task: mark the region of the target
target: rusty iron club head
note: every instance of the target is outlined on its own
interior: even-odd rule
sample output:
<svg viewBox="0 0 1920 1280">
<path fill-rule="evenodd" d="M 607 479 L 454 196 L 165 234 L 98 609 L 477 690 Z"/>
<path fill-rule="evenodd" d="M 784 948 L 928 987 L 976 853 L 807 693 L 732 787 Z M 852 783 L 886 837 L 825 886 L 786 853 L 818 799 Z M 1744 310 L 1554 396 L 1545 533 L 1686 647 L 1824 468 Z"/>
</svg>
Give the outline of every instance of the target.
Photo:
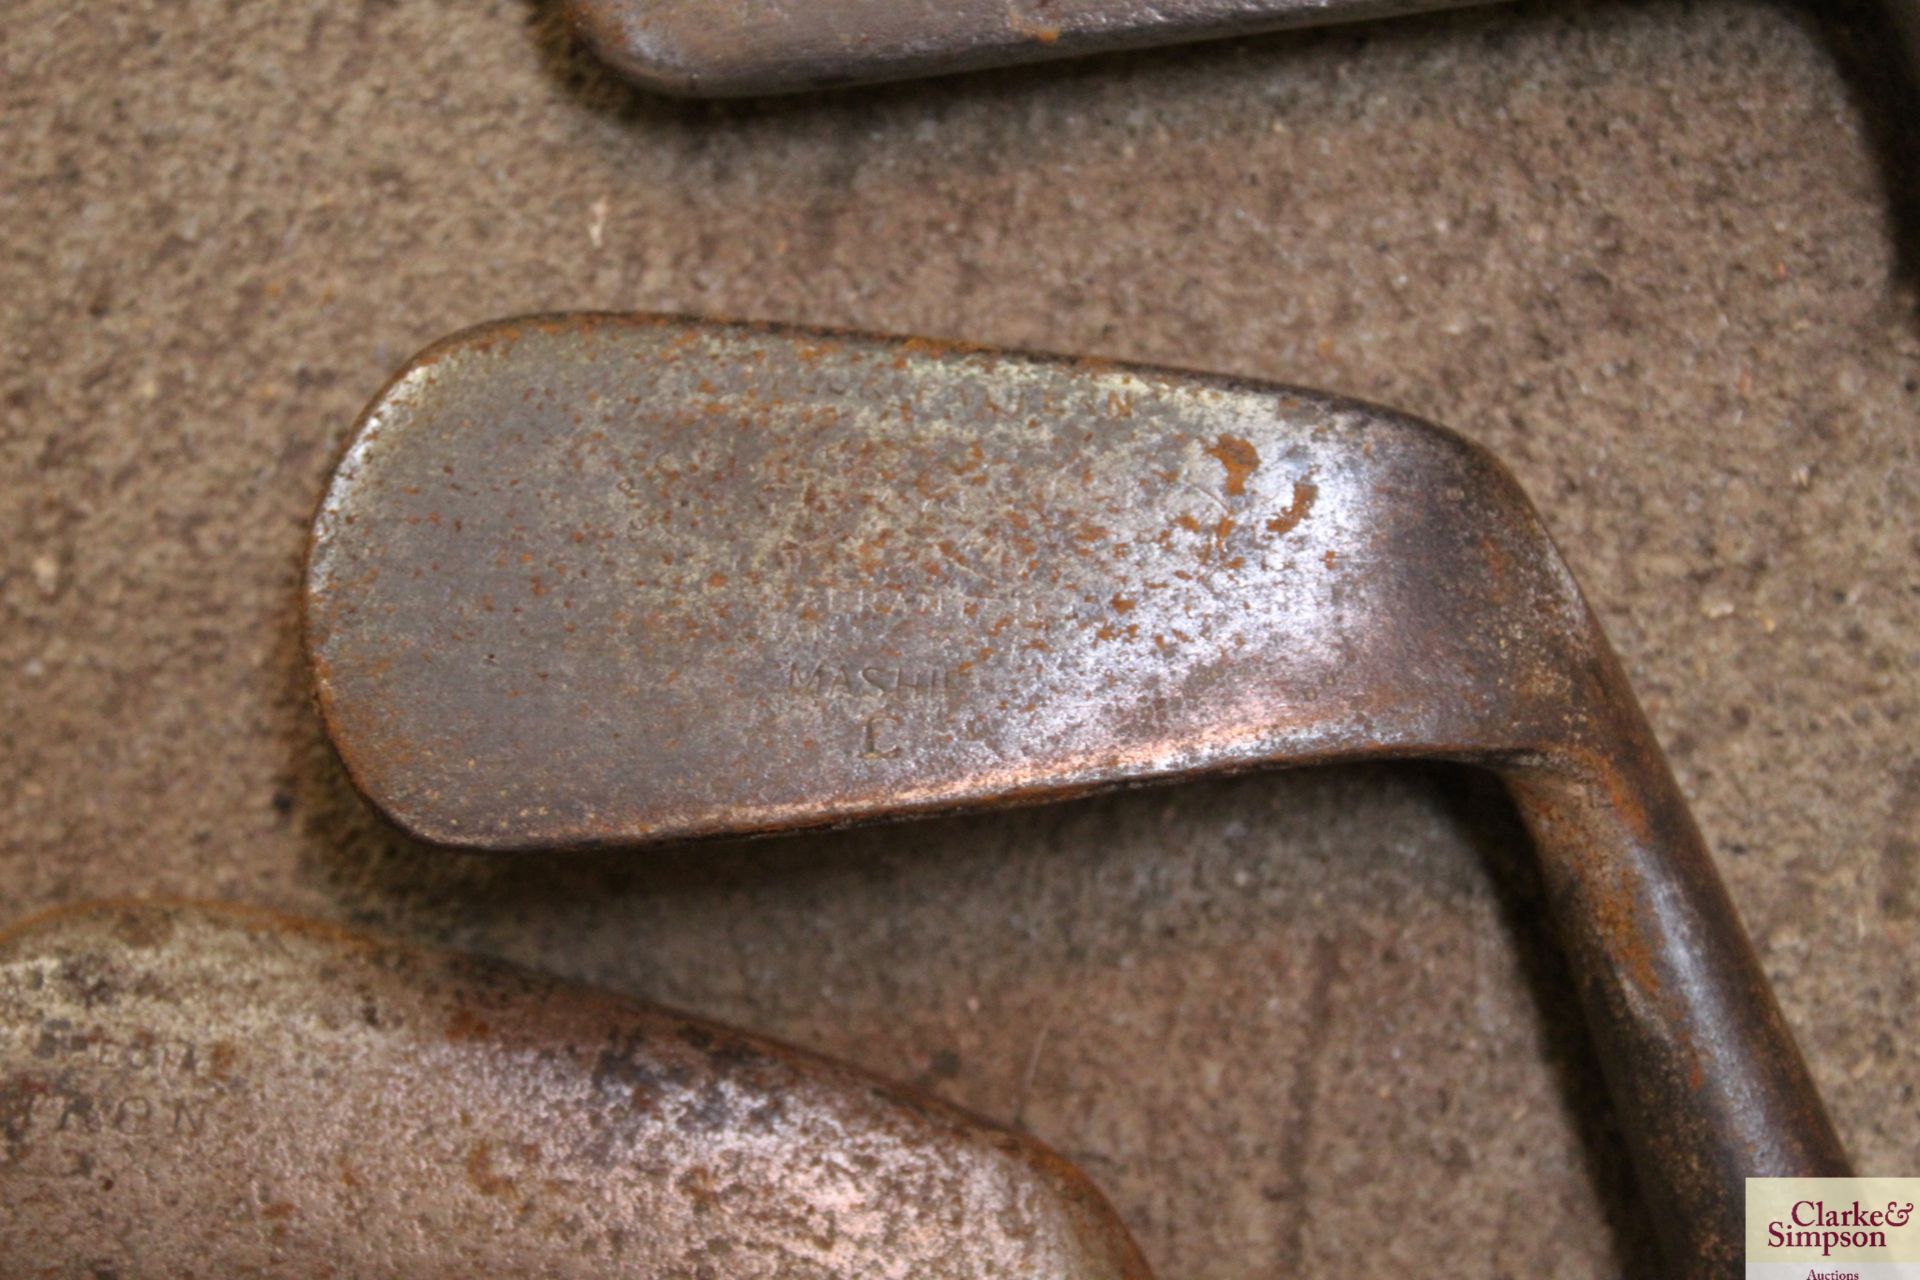
<svg viewBox="0 0 1920 1280">
<path fill-rule="evenodd" d="M 570 315 L 489 324 L 435 345 L 404 369 L 367 410 L 316 519 L 306 586 L 308 641 L 322 716 L 356 785 L 396 825 L 436 845 L 533 853 L 841 825 L 1265 766 L 1421 756 L 1471 762 L 1501 774 L 1529 824 L 1596 1043 L 1679 1275 L 1722 1275 L 1739 1260 L 1745 1176 L 1842 1172 L 1846 1161 L 1750 946 L 1618 664 L 1538 516 L 1499 462 L 1452 432 L 1369 404 L 1243 380 L 904 340 L 638 316 Z"/>
<path fill-rule="evenodd" d="M 566 0 L 567 23 L 603 62 L 637 85 L 654 92 L 691 97 L 735 97 L 817 90 L 1006 66 L 1092 54 L 1490 4 L 1498 0 L 1092 0 L 946 0 L 938 4 L 902 4 L 897 0 L 828 0 L 773 6 L 738 0 Z M 1892 44 L 1889 54 L 1908 76 L 1920 69 L 1920 0 L 1882 0 Z"/>
<path fill-rule="evenodd" d="M 935 1101 L 760 1038 L 484 961 L 414 950 L 262 911 L 186 904 L 109 903 L 64 910 L 0 932 L 0 1273 L 10 1276 L 351 1276 L 371 1280 L 452 1280 L 481 1275 L 857 1280 L 889 1275 L 975 1280 L 1140 1280 L 1147 1272 L 1125 1230 L 1086 1179 L 1047 1149 Z"/>
<path fill-rule="evenodd" d="M 735 97 L 811 90 L 902 79 L 1112 51 L 1482 4 L 1493 0 L 1180 0 L 1176 3 L 1148 3 L 1144 0 L 945 0 L 937 4 L 901 4 L 896 0 L 820 0 L 806 4 L 767 6 L 732 0 L 566 0 L 568 23 L 602 60 L 638 85 L 656 92 L 693 97 Z"/>
</svg>

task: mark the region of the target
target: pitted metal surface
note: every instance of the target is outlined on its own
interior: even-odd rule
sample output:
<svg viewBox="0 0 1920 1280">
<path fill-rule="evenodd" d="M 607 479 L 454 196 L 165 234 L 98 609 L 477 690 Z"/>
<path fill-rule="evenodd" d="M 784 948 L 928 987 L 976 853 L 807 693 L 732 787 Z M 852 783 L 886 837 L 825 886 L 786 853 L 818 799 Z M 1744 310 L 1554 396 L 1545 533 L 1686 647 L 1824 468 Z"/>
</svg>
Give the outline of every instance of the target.
<svg viewBox="0 0 1920 1280">
<path fill-rule="evenodd" d="M 124 903 L 63 911 L 0 934 L 0 1272 L 6 1275 L 466 1277 L 480 1275 L 671 1277 L 1138 1277 L 1145 1267 L 1097 1191 L 1051 1152 L 954 1110 L 796 1051 L 691 1019 L 479 961 L 380 944 L 324 926 L 236 908 Z"/>
<path fill-rule="evenodd" d="M 515 322 L 472 332 L 426 353 L 369 410 L 320 512 L 308 574 L 308 620 L 322 711 L 357 783 L 398 825 L 433 843 L 516 850 L 606 845 L 803 826 L 1071 792 L 1100 785 L 1286 759 L 1533 749 L 1586 727 L 1574 687 L 1598 636 L 1536 518 L 1499 465 L 1451 434 L 1383 410 L 1297 390 L 1154 371 L 818 334 L 608 317 Z"/>
<path fill-rule="evenodd" d="M 418 837 L 477 849 L 550 851 L 855 822 L 1264 765 L 1426 755 L 1485 765 L 1503 775 L 1531 831 L 1597 1049 L 1676 1276 L 1726 1278 L 1739 1270 L 1745 1177 L 1844 1173 L 1848 1163 L 1690 816 L 1609 647 L 1536 514 L 1499 463 L 1447 430 L 1378 408 L 1283 386 L 899 340 L 647 317 L 571 316 L 504 322 L 451 338 L 415 359 L 368 408 L 317 519 L 307 582 L 308 640 L 322 713 L 351 775 L 372 802 Z"/>
<path fill-rule="evenodd" d="M 824 0 L 814 3 L 756 5 L 727 0 L 568 0 L 569 20 L 601 57 L 647 89 L 691 96 L 729 96 L 823 88 L 1042 60 L 1102 51 L 1459 7 L 1489 0 L 1176 0 L 1172 3 L 1114 0 L 919 0 Z"/>
</svg>

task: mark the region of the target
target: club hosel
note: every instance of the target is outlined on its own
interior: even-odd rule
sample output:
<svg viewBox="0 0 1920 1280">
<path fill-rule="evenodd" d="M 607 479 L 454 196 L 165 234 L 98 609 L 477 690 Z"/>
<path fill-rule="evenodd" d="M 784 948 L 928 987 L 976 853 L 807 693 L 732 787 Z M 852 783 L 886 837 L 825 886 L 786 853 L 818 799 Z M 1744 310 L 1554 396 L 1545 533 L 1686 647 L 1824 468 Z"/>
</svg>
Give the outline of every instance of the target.
<svg viewBox="0 0 1920 1280">
<path fill-rule="evenodd" d="M 1757 1176 L 1846 1176 L 1849 1164 L 1751 945 L 1664 758 L 1636 706 L 1628 698 L 1613 704 L 1625 723 L 1580 745 L 1506 772 L 1507 783 L 1539 847 L 1545 885 L 1610 1091 L 1674 1275 L 1693 1280 L 1731 1280 L 1740 1274 L 1744 1242 L 1744 1179 Z"/>
</svg>

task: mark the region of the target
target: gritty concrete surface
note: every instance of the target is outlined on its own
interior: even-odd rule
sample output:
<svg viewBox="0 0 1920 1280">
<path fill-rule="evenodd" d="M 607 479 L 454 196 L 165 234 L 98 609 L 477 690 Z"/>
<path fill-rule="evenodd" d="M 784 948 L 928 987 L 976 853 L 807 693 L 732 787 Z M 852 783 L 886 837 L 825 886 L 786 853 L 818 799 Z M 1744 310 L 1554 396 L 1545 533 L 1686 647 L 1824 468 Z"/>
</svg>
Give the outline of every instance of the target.
<svg viewBox="0 0 1920 1280">
<path fill-rule="evenodd" d="M 413 349 L 472 321 L 547 308 L 653 309 L 855 326 L 1182 364 L 1317 385 L 1432 415 L 1490 444 L 1533 493 L 1623 654 L 1863 1172 L 1917 1174 L 1914 1030 L 1920 982 L 1920 458 L 1920 328 L 1899 245 L 1912 242 L 1873 27 L 1855 8 L 1727 0 L 1544 3 L 785 102 L 713 107 L 646 100 L 597 72 L 527 0 L 386 0 L 272 5 L 150 0 L 101 7 L 18 0 L 0 50 L 0 915 L 111 893 L 187 894 L 257 902 L 508 957 L 779 1035 L 911 1081 L 1052 1141 L 1102 1183 L 1165 1277 L 1413 1271 L 1463 1257 L 1489 1276 L 1645 1275 L 1646 1233 L 1506 804 L 1468 772 L 1386 767 L 1267 776 L 843 836 L 526 863 L 429 853 L 382 830 L 345 785 L 307 705 L 294 602 L 307 522 L 356 409 Z"/>
</svg>

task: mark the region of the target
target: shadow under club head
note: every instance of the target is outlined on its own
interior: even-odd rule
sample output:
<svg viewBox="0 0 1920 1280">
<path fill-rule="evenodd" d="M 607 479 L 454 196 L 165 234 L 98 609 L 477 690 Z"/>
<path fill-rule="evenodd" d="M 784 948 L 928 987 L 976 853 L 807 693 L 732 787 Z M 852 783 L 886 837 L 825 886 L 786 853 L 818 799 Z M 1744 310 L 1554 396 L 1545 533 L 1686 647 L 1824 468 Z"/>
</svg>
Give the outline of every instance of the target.
<svg viewBox="0 0 1920 1280">
<path fill-rule="evenodd" d="M 1243 380 L 904 340 L 641 316 L 569 315 L 499 322 L 452 337 L 412 361 L 368 408 L 317 516 L 306 583 L 307 640 L 323 719 L 357 787 L 396 824 L 432 844 L 534 853 L 840 825 L 1262 766 L 1424 755 L 1466 761 L 1500 772 L 1535 838 L 1560 938 L 1676 1277 L 1726 1277 L 1739 1267 L 1745 1177 L 1846 1172 L 1846 1160 L 1757 960 L 1617 661 L 1534 510 L 1499 463 L 1447 430 L 1357 401 Z"/>
<path fill-rule="evenodd" d="M 1099 1193 L 1065 1162 L 1036 1144 L 837 1064 L 731 1030 L 490 963 L 381 943 L 263 911 L 177 904 L 118 903 L 61 911 L 0 934 L 0 1271 L 8 1275 L 333 1275 L 410 1280 L 480 1276 L 846 1278 L 890 1275 L 1111 1280 L 1145 1277 L 1144 1263 Z"/>
</svg>

